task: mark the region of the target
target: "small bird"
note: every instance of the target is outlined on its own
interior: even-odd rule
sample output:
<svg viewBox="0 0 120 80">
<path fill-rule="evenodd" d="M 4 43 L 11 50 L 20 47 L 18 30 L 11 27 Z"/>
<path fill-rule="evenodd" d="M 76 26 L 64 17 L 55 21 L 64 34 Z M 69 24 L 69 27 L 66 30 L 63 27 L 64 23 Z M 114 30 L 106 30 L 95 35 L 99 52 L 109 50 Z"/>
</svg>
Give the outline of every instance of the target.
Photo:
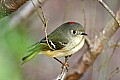
<svg viewBox="0 0 120 80">
<path fill-rule="evenodd" d="M 35 44 L 34 44 L 32 49 L 28 51 L 30 52 L 30 54 L 22 58 L 23 62 L 22 64 L 29 61 L 30 60 L 35 56 L 38 54 L 43 54 L 49 57 L 51 57 L 55 59 L 61 63 L 62 63 L 61 61 L 56 58 L 61 57 L 65 57 L 66 59 L 66 57 L 71 55 L 75 53 L 80 49 L 83 47 L 85 39 L 85 37 L 87 34 L 85 32 L 83 26 L 76 22 L 67 22 L 61 25 L 57 28 L 51 33 L 46 37 L 48 38 L 44 37 L 41 41 L 39 41 Z"/>
</svg>

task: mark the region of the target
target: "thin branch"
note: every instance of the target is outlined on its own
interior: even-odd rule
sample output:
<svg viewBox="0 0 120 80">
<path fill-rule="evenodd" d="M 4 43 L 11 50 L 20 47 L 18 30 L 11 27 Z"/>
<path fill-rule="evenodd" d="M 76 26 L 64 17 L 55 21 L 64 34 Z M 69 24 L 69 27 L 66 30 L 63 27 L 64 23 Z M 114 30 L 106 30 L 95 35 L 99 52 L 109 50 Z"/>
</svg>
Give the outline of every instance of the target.
<svg viewBox="0 0 120 80">
<path fill-rule="evenodd" d="M 47 45 L 48 45 L 50 49 L 54 50 L 49 44 L 48 38 L 47 35 L 48 37 L 47 30 L 47 24 L 48 22 L 45 17 L 43 10 L 41 6 L 41 2 L 38 0 L 37 1 L 39 4 L 39 9 L 40 7 L 42 17 L 41 18 L 40 14 L 37 9 L 36 10 L 38 15 L 41 20 L 42 21 L 45 34 Z M 36 8 L 35 5 L 33 2 L 32 3 L 34 6 Z"/>
<path fill-rule="evenodd" d="M 89 35 L 90 39 L 94 39 L 95 34 L 98 34 L 97 30 L 95 29 L 95 25 L 96 21 L 95 23 L 96 17 L 96 12 L 97 8 L 96 10 L 97 6 L 97 2 L 98 1 L 94 0 L 90 2 L 91 4 L 90 8 L 91 6 L 90 11 L 90 15 L 91 15 L 90 19 L 90 23 L 92 24 L 89 25 L 90 29 L 90 35 L 89 33 L 90 37 Z"/>
<path fill-rule="evenodd" d="M 112 54 L 111 53 L 110 60 L 115 53 L 115 49 L 116 50 L 118 46 L 118 42 L 120 41 L 120 37 L 116 42 L 116 44 L 114 46 Z"/>
<path fill-rule="evenodd" d="M 71 0 L 67 0 L 67 4 L 65 9 L 64 18 L 63 16 L 63 21 L 67 21 L 65 20 L 69 19 L 69 15 L 71 8 Z"/>
<path fill-rule="evenodd" d="M 25 3 L 25 7 L 24 7 L 19 11 L 15 14 L 14 15 L 10 20 L 9 25 L 14 27 L 20 23 L 27 19 L 35 12 L 36 12 L 35 7 L 34 8 L 33 3 L 32 5 L 30 0 L 26 5 Z M 35 0 L 34 1 L 34 5 L 35 3 L 37 10 L 39 7 L 39 3 Z M 46 0 L 41 0 L 39 1 L 43 4 L 40 6 L 44 5 L 45 1 L 48 1 Z"/>
<path fill-rule="evenodd" d="M 55 80 L 64 80 L 66 73 L 67 73 L 66 66 L 63 66 L 63 67 L 60 74 L 58 76 Z"/>
<path fill-rule="evenodd" d="M 110 74 L 109 76 L 108 74 L 108 80 L 111 80 L 116 74 L 120 73 L 120 71 L 119 67 L 116 67 Z"/>
<path fill-rule="evenodd" d="M 102 68 L 109 64 L 109 63 L 111 59 L 115 53 L 116 48 L 117 50 L 119 39 L 120 41 L 120 38 L 119 38 L 114 45 L 114 47 L 112 47 L 113 49 L 112 53 L 109 58 L 105 60 L 105 62 L 100 66 L 101 67 L 96 70 L 100 71 L 101 69 Z"/>
<path fill-rule="evenodd" d="M 82 9 L 84 20 L 84 29 L 86 30 L 87 21 L 86 18 L 86 13 L 85 15 L 86 11 L 85 13 L 86 7 L 85 0 L 82 0 Z"/>
<path fill-rule="evenodd" d="M 120 47 L 120 42 L 116 43 L 110 44 L 110 48 L 115 48 L 116 46 L 116 48 Z"/>
<path fill-rule="evenodd" d="M 103 1 L 104 0 L 98 0 L 99 3 L 108 11 L 118 24 L 120 27 L 120 21 L 116 19 L 116 17 L 114 13 Z"/>
<path fill-rule="evenodd" d="M 43 19 L 40 15 L 40 13 L 37 9 L 36 5 L 34 4 L 33 0 L 31 0 L 32 3 L 36 11 L 38 16 L 44 25 L 44 20 Z"/>
</svg>

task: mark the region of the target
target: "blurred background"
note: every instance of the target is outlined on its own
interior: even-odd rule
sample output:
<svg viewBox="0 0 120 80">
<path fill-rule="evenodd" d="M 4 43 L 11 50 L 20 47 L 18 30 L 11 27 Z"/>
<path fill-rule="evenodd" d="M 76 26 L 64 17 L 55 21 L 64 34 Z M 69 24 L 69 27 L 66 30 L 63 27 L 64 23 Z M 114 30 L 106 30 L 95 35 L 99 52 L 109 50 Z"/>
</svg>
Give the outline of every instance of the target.
<svg viewBox="0 0 120 80">
<path fill-rule="evenodd" d="M 20 19 L 21 15 L 26 15 L 27 17 L 27 14 L 20 14 L 20 12 L 25 11 L 22 13 L 27 13 L 27 11 L 31 7 L 26 7 L 26 5 L 23 5 L 22 7 L 12 14 L 10 16 L 0 19 L 0 80 L 51 80 L 55 79 L 60 72 L 61 70 L 61 64 L 60 64 L 56 61 L 55 60 L 44 55 L 39 55 L 35 57 L 27 63 L 21 66 L 22 60 L 21 62 L 21 58 L 29 54 L 27 51 L 29 46 L 30 46 L 40 40 L 45 36 L 44 31 L 44 29 L 42 29 L 42 24 L 39 18 L 37 13 L 31 12 L 29 16 L 27 18 L 23 18 L 19 23 L 19 17 Z M 95 34 L 98 34 L 103 28 L 106 24 L 106 23 L 110 21 L 112 17 L 110 15 L 97 1 L 98 0 L 85 0 L 85 4 L 84 5 L 83 0 L 47 0 L 42 6 L 45 16 L 48 21 L 48 26 L 47 30 L 48 34 L 51 32 L 60 25 L 64 23 L 64 22 L 71 21 L 79 22 L 80 24 L 84 26 L 84 19 L 83 8 L 85 8 L 86 24 L 86 34 L 87 32 L 89 38 L 91 39 L 95 39 Z M 82 80 L 120 80 L 120 75 L 119 71 L 120 63 L 119 61 L 120 55 L 119 53 L 120 49 L 119 47 L 115 49 L 114 55 L 113 55 L 111 59 L 110 56 L 113 52 L 114 47 L 110 46 L 113 45 L 117 42 L 120 37 L 120 30 L 118 30 L 114 36 L 112 38 L 106 45 L 105 49 L 102 54 L 98 57 L 94 64 L 87 72 L 82 79 Z M 120 7 L 120 0 L 104 0 L 105 3 L 112 9 L 115 14 Z M 74 65 L 80 57 L 82 52 L 83 54 L 87 46 L 84 46 L 80 51 L 73 55 L 72 56 L 69 60 L 70 68 Z M 111 73 L 112 71 L 118 71 L 112 76 Z M 108 60 L 107 64 L 104 63 Z M 29 0 L 26 4 L 30 2 Z M 111 79 L 110 79 L 111 75 L 112 77 Z M 85 7 L 82 6 L 85 5 Z"/>
</svg>

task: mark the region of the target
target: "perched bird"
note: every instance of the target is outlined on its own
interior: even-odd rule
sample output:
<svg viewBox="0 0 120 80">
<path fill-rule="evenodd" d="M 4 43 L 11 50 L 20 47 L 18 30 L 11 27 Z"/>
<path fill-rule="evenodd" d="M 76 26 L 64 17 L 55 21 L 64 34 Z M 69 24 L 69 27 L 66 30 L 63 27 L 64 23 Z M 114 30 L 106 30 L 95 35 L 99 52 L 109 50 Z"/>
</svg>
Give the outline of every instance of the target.
<svg viewBox="0 0 120 80">
<path fill-rule="evenodd" d="M 85 37 L 87 34 L 85 32 L 83 26 L 76 22 L 69 22 L 65 23 L 61 25 L 57 28 L 51 33 L 47 36 L 47 40 L 46 37 L 44 38 L 40 41 L 39 41 L 35 44 L 34 45 L 32 49 L 28 51 L 32 54 L 30 54 L 22 58 L 23 62 L 24 63 L 30 60 L 35 56 L 38 54 L 43 54 L 47 56 L 52 57 L 59 61 L 61 63 L 57 58 L 60 57 L 65 57 L 73 54 L 83 47 L 85 39 Z"/>
</svg>

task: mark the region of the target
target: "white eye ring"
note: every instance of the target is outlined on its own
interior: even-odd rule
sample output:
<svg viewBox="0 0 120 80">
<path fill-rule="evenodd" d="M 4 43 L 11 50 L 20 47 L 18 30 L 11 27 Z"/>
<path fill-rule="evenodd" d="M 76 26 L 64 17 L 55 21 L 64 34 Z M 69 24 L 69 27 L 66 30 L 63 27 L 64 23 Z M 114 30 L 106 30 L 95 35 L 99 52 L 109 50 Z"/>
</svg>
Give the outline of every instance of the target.
<svg viewBox="0 0 120 80">
<path fill-rule="evenodd" d="M 75 35 L 78 34 L 78 31 L 75 30 L 71 30 L 71 33 Z"/>
</svg>

